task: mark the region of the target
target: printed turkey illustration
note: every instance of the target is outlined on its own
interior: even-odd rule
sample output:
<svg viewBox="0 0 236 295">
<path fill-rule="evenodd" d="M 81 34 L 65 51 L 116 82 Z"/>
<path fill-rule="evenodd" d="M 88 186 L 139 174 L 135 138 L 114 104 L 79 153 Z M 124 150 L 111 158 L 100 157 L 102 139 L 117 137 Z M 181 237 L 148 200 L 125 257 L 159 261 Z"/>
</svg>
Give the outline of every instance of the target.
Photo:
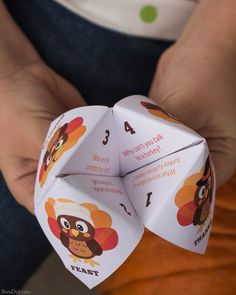
<svg viewBox="0 0 236 295">
<path fill-rule="evenodd" d="M 75 145 L 76 145 L 80 138 L 82 137 L 86 130 L 86 128 L 83 124 L 83 117 L 77 117 L 59 128 L 55 131 L 47 146 L 47 149 L 44 155 L 43 160 L 40 171 L 39 177 L 39 181 L 41 188 L 46 181 L 48 175 L 58 160 L 62 157 L 64 153 Z"/>
<path fill-rule="evenodd" d="M 203 225 L 208 218 L 212 201 L 213 187 L 214 187 L 212 173 L 209 156 L 205 163 L 200 172 L 192 175 L 186 180 L 184 184 L 177 193 L 175 198 L 175 202 L 179 209 L 177 213 L 177 219 L 180 225 L 185 226 L 192 224 L 195 225 Z"/>
<path fill-rule="evenodd" d="M 182 123 L 171 115 L 172 114 L 167 113 L 166 111 L 156 104 L 145 101 L 141 101 L 141 105 L 148 110 L 149 113 L 153 115 L 169 122 L 177 124 L 181 124 L 182 126 Z"/>
<path fill-rule="evenodd" d="M 76 202 L 66 199 L 57 199 L 49 198 L 45 204 L 45 209 L 48 216 L 48 224 L 53 234 L 60 240 L 64 247 L 66 247 L 71 254 L 69 256 L 72 258 L 74 262 L 81 261 L 88 263 L 92 266 L 99 265 L 99 264 L 91 258 L 102 255 L 104 250 L 105 251 L 113 249 L 118 245 L 118 236 L 116 231 L 112 227 L 112 220 L 109 214 L 104 211 L 99 209 L 96 205 L 89 203 L 84 203 L 80 204 Z"/>
</svg>

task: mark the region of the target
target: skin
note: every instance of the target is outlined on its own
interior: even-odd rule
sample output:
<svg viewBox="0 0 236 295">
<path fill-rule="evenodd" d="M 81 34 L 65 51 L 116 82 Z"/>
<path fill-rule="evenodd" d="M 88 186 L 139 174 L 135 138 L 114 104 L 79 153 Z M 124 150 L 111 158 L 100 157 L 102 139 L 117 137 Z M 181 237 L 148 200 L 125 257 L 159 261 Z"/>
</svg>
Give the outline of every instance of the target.
<svg viewBox="0 0 236 295">
<path fill-rule="evenodd" d="M 232 0 L 227 0 L 227 6 L 224 0 L 204 0 L 199 3 L 198 7 L 188 23 L 179 40 L 163 54 L 158 64 L 155 76 L 153 80 L 149 95 L 153 99 L 157 101 L 166 111 L 174 115 L 187 125 L 198 132 L 207 139 L 208 144 L 215 168 L 218 187 L 227 181 L 235 170 L 236 164 L 236 87 L 235 79 L 236 75 L 236 1 Z"/>
<path fill-rule="evenodd" d="M 40 153 L 50 122 L 59 115 L 69 109 L 85 105 L 85 102 L 75 87 L 55 72 L 45 64 L 28 40 L 13 21 L 5 8 L 1 0 L 0 2 L 0 18 L 4 26 L 0 26 L 0 134 L 1 140 L 0 163 L 0 169 L 6 181 L 9 188 L 17 201 L 33 213 L 33 196 L 35 179 L 38 163 Z"/>
<path fill-rule="evenodd" d="M 155 76 L 150 91 L 150 97 L 160 104 L 164 109 L 207 138 L 216 171 L 218 186 L 228 181 L 236 166 L 236 86 L 235 80 L 236 74 L 236 1 L 227 0 L 202 0 L 189 22 L 177 43 L 164 53 L 158 64 Z M 0 2 L 0 18 L 4 26 L 0 26 L 0 135 L 1 139 L 0 160 L 0 168 L 9 188 L 18 202 L 33 213 L 33 194 L 36 172 L 40 151 L 50 122 L 62 112 L 85 104 L 80 94 L 71 84 L 47 66 L 8 14 L 1 0 Z"/>
</svg>

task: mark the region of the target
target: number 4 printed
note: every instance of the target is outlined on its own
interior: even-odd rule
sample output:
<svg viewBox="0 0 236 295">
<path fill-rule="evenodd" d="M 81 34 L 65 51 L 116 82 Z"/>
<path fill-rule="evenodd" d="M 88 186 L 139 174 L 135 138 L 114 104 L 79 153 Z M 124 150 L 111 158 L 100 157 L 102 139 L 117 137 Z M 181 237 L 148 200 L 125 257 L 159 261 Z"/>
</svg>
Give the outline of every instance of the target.
<svg viewBox="0 0 236 295">
<path fill-rule="evenodd" d="M 128 122 L 129 121 L 125 121 L 124 124 L 124 128 L 127 133 L 130 132 L 131 134 L 135 134 L 136 133 L 133 128 L 132 128 Z"/>
</svg>

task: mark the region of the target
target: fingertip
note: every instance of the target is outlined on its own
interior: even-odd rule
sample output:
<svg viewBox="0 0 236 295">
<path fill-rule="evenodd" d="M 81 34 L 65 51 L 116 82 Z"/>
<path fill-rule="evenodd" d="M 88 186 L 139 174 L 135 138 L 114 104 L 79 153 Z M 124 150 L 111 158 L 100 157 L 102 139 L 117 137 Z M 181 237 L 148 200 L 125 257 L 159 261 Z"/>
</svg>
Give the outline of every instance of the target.
<svg viewBox="0 0 236 295">
<path fill-rule="evenodd" d="M 232 158 L 228 155 L 223 153 L 217 152 L 212 152 L 211 155 L 213 163 L 216 176 L 216 189 L 218 189 L 228 181 L 229 181 L 235 171 L 235 164 Z"/>
</svg>

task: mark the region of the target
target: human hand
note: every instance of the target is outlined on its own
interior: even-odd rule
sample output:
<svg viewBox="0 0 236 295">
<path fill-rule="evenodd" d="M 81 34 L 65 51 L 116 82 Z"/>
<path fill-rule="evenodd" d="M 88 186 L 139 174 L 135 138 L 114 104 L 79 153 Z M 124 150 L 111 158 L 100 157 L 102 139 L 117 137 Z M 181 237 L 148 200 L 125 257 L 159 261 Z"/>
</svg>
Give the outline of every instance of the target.
<svg viewBox="0 0 236 295">
<path fill-rule="evenodd" d="M 163 54 L 158 64 L 157 70 L 151 87 L 149 96 L 163 107 L 165 110 L 174 115 L 187 125 L 207 139 L 208 144 L 215 168 L 218 187 L 229 179 L 236 167 L 236 85 L 235 81 L 236 73 L 236 59 L 235 53 L 214 41 L 197 34 L 191 36 L 185 33 L 185 36 Z M 187 31 L 191 32 L 190 27 Z"/>
<path fill-rule="evenodd" d="M 36 173 L 41 149 L 50 123 L 55 118 L 60 114 L 72 108 L 86 105 L 78 91 L 67 81 L 56 73 L 42 62 L 32 65 L 28 65 L 15 71 L 0 80 L 0 136 L 1 140 L 0 159 L 0 168 L 3 175 L 10 190 L 18 202 L 24 206 L 33 213 L 33 198 Z"/>
</svg>

